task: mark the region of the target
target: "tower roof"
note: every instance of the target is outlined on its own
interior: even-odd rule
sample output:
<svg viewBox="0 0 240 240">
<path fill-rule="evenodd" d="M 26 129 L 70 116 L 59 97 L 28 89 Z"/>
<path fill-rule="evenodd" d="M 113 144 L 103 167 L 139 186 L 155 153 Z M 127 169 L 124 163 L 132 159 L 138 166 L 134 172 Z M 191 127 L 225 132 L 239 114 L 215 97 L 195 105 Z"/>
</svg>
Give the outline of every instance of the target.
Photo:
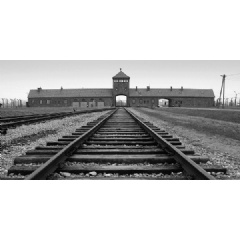
<svg viewBox="0 0 240 240">
<path fill-rule="evenodd" d="M 120 67 L 120 72 L 112 78 L 115 79 L 130 79 L 129 75 L 128 77 L 123 71 L 122 73 L 122 69 Z"/>
</svg>

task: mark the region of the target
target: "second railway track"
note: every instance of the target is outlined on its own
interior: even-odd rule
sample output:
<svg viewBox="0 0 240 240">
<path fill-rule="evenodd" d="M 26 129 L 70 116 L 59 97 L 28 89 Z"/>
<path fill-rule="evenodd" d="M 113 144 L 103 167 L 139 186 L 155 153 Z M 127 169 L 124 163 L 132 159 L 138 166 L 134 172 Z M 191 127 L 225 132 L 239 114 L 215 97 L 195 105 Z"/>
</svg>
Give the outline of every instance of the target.
<svg viewBox="0 0 240 240">
<path fill-rule="evenodd" d="M 62 118 L 76 115 L 88 113 L 103 111 L 109 110 L 114 108 L 104 108 L 100 109 L 97 109 L 85 110 L 70 112 L 63 112 L 43 114 L 37 114 L 22 116 L 8 117 L 0 118 L 0 133 L 6 135 L 9 128 L 15 128 L 18 126 L 36 123 L 43 122 L 50 120 Z"/>
<path fill-rule="evenodd" d="M 119 109 L 111 111 L 98 119 L 78 129 L 70 135 L 61 138 L 54 142 L 48 142 L 46 147 L 39 146 L 34 150 L 29 151 L 24 155 L 15 159 L 14 164 L 8 171 L 8 176 L 4 179 L 112 179 L 147 179 L 160 180 L 173 179 L 177 180 L 188 179 L 205 179 L 211 180 L 216 179 L 209 173 L 216 172 L 225 174 L 227 169 L 220 166 L 206 165 L 209 159 L 195 154 L 194 151 L 186 149 L 181 143 L 178 138 L 175 138 L 166 132 L 139 118 L 130 111 L 120 107 Z"/>
</svg>

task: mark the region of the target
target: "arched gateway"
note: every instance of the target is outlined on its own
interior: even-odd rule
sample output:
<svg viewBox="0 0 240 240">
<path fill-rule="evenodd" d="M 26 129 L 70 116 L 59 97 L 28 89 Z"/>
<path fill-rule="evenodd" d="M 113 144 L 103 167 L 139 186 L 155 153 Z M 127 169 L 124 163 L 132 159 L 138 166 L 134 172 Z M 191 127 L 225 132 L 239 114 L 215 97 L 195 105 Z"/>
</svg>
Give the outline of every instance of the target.
<svg viewBox="0 0 240 240">
<path fill-rule="evenodd" d="M 129 91 L 130 77 L 123 73 L 121 68 L 120 67 L 120 72 L 112 78 L 113 80 L 113 89 L 112 93 L 113 95 L 113 100 L 114 106 L 119 106 L 119 102 L 117 102 L 117 96 L 124 95 L 126 98 L 125 103 L 124 105 L 128 107 L 129 105 Z"/>
<path fill-rule="evenodd" d="M 159 106 L 159 99 L 165 99 L 169 100 L 168 107 L 210 107 L 214 106 L 214 93 L 212 89 L 187 89 L 182 87 L 180 88 L 151 88 L 148 86 L 145 88 L 130 88 L 130 78 L 120 68 L 120 72 L 111 78 L 113 83 L 112 88 L 82 89 L 66 89 L 62 88 L 56 89 L 46 89 L 38 88 L 30 91 L 28 98 L 28 107 L 61 107 L 88 108 L 119 106 L 136 107 L 146 107 L 153 108 Z M 163 79 L 159 79 L 159 85 L 162 81 L 166 81 Z M 145 80 L 149 82 L 149 78 Z"/>
</svg>

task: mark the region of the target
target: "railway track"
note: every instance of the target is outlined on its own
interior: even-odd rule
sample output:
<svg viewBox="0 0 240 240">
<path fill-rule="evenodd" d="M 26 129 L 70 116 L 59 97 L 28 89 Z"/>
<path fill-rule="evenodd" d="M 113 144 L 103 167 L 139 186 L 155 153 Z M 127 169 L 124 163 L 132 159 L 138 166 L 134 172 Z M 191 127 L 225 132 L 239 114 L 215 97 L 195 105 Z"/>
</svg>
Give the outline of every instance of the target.
<svg viewBox="0 0 240 240">
<path fill-rule="evenodd" d="M 14 128 L 18 126 L 23 125 L 41 122 L 54 119 L 62 118 L 75 115 L 88 113 L 95 112 L 103 111 L 112 109 L 114 108 L 107 108 L 103 109 L 100 109 L 84 110 L 73 112 L 63 112 L 47 114 L 37 114 L 24 116 L 8 117 L 0 118 L 0 133 L 5 135 L 6 133 L 7 135 L 7 129 L 12 128 Z"/>
<path fill-rule="evenodd" d="M 47 143 L 47 147 L 40 146 L 33 150 L 29 151 L 23 156 L 15 158 L 14 164 L 8 171 L 8 176 L 3 179 L 25 179 L 29 180 L 40 179 L 142 179 L 165 180 L 203 179 L 210 180 L 216 179 L 210 173 L 217 172 L 225 174 L 227 169 L 220 166 L 216 166 L 205 164 L 210 160 L 206 157 L 198 156 L 191 150 L 186 149 L 178 139 L 170 135 L 166 132 L 139 118 L 129 110 L 122 108 L 111 111 L 98 119 L 78 129 L 70 135 L 64 136 L 56 141 Z"/>
</svg>

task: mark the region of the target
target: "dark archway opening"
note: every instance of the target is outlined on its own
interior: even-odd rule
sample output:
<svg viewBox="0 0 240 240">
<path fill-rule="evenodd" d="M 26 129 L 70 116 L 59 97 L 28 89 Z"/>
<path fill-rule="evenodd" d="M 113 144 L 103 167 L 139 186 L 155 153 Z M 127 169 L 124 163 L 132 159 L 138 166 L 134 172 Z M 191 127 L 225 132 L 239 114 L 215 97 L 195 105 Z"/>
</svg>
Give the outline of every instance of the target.
<svg viewBox="0 0 240 240">
<path fill-rule="evenodd" d="M 124 95 L 119 95 L 117 96 L 116 97 L 116 107 L 123 107 L 127 106 L 127 97 Z"/>
</svg>

